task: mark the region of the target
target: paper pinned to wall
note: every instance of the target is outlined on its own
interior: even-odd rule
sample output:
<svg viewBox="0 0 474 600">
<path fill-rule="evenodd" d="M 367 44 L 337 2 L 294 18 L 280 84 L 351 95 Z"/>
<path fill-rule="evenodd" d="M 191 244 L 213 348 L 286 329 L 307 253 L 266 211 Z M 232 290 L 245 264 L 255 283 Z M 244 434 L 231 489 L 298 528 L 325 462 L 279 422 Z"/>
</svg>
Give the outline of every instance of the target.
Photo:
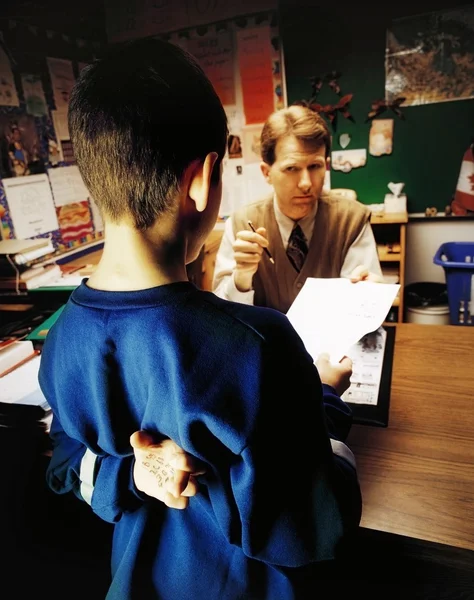
<svg viewBox="0 0 474 600">
<path fill-rule="evenodd" d="M 47 60 L 52 86 L 55 105 L 57 110 L 67 109 L 69 102 L 71 93 L 75 80 L 72 63 L 71 61 L 62 59 L 48 57 Z"/>
<path fill-rule="evenodd" d="M 386 284 L 367 282 L 352 283 L 349 279 L 341 278 L 326 279 L 308 278 L 286 315 L 305 344 L 307 350 L 315 361 L 322 352 L 328 352 L 333 363 L 339 362 L 352 346 L 368 333 L 378 329 L 384 321 L 400 288 L 399 284 Z"/>
<path fill-rule="evenodd" d="M 25 73 L 21 75 L 23 90 L 28 114 L 38 117 L 46 116 L 48 113 L 48 109 L 40 76 L 36 74 Z"/>
<path fill-rule="evenodd" d="M 53 119 L 54 128 L 55 130 L 57 139 L 61 141 L 68 140 L 70 139 L 68 124 L 67 109 L 62 109 L 58 110 L 51 110 L 51 114 Z"/>
<path fill-rule="evenodd" d="M 53 169 L 49 169 L 48 174 L 51 184 L 54 202 L 57 207 L 83 201 L 88 199 L 90 195 L 84 183 L 77 166 L 66 166 L 64 167 L 57 167 Z"/>
<path fill-rule="evenodd" d="M 260 149 L 261 143 L 261 134 L 263 126 L 263 122 L 262 124 L 248 125 L 242 129 L 242 145 L 243 157 L 246 164 L 257 163 L 261 163 L 261 153 Z"/>
<path fill-rule="evenodd" d="M 233 37 L 231 31 L 225 31 L 212 35 L 207 35 L 196 38 L 189 39 L 187 43 L 187 50 L 196 58 L 211 82 L 223 105 L 234 105 L 236 100 L 235 84 L 234 77 L 234 56 Z"/>
<path fill-rule="evenodd" d="M 369 135 L 369 153 L 373 156 L 380 156 L 385 154 L 389 155 L 392 153 L 393 143 L 394 119 L 374 119 L 371 124 L 371 127 Z"/>
<path fill-rule="evenodd" d="M 9 58 L 4 49 L 0 45 L 0 106 L 19 106 L 19 101 L 12 70 Z"/>
<path fill-rule="evenodd" d="M 237 31 L 238 53 L 245 119 L 247 124 L 255 124 L 265 122 L 268 117 L 274 110 L 274 98 L 270 26 L 252 28 Z"/>
<path fill-rule="evenodd" d="M 55 230 L 59 227 L 48 177 L 46 174 L 14 178 L 7 178 L 2 180 L 5 191 L 16 238 L 25 239 Z"/>
</svg>

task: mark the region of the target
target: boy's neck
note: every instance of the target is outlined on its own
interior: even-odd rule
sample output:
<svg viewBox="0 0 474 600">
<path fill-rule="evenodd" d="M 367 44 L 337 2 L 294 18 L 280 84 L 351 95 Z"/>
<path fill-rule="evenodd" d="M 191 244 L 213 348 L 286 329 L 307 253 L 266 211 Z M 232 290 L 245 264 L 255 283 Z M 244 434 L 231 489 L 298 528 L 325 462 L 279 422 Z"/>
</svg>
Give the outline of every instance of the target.
<svg viewBox="0 0 474 600">
<path fill-rule="evenodd" d="M 102 256 L 97 268 L 88 281 L 88 286 L 97 289 L 108 291 L 129 291 L 145 289 L 162 285 L 188 280 L 185 263 L 186 248 L 184 240 L 174 232 L 167 231 L 165 235 L 160 231 L 156 231 L 156 226 L 145 231 L 139 231 L 130 224 L 118 224 L 107 223 L 105 235 L 106 239 Z"/>
</svg>

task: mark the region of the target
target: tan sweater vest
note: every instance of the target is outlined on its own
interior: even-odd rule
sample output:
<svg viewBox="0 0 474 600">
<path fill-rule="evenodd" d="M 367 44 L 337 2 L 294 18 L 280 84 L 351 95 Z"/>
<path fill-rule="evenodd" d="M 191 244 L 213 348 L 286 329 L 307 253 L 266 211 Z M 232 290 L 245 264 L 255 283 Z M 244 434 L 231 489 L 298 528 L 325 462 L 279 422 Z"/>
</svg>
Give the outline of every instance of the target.
<svg viewBox="0 0 474 600">
<path fill-rule="evenodd" d="M 273 207 L 273 197 L 263 199 L 247 205 L 236 211 L 232 217 L 234 236 L 238 231 L 249 229 L 248 220 L 252 221 L 255 227 L 266 227 L 269 241 L 269 249 L 275 261 L 274 266 L 264 252 L 253 280 L 253 287 L 255 291 L 254 305 L 269 307 L 286 313 L 297 296 L 307 277 L 326 278 L 339 277 L 343 263 L 349 248 L 356 239 L 370 218 L 370 210 L 359 202 L 330 193 L 320 197 L 313 232 L 307 256 L 301 272 L 297 273 L 287 257 L 276 220 Z"/>
</svg>

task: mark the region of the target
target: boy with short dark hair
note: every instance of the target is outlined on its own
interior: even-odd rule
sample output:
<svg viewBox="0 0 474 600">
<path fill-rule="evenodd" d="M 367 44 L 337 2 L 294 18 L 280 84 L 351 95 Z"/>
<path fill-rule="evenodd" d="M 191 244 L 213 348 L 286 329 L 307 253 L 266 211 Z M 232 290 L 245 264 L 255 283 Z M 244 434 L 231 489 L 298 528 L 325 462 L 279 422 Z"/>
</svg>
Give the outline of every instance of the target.
<svg viewBox="0 0 474 600">
<path fill-rule="evenodd" d="M 71 98 L 69 124 L 77 162 L 89 191 L 101 207 L 107 230 L 103 255 L 95 273 L 77 288 L 45 342 L 40 373 L 41 387 L 53 410 L 52 439 L 55 447 L 48 475 L 50 486 L 59 493 L 74 490 L 102 518 L 115 524 L 109 599 L 154 598 L 174 600 L 292 599 L 302 570 L 307 578 L 309 565 L 332 558 L 344 534 L 359 524 L 361 503 L 353 455 L 343 442 L 350 427 L 350 413 L 337 394 L 347 388 L 351 370 L 348 359 L 335 366 L 323 358 L 318 363 L 319 373 L 285 316 L 275 311 L 227 302 L 188 283 L 185 265 L 196 258 L 217 217 L 221 193 L 221 162 L 226 150 L 227 128 L 225 113 L 209 81 L 191 57 L 178 48 L 153 38 L 127 44 L 82 71 Z M 173 510 L 152 498 L 152 483 L 173 475 L 150 451 L 148 462 L 136 448 L 136 463 L 129 436 L 139 430 L 170 439 L 206 465 L 206 473 L 199 481 L 199 491 L 184 511 Z"/>
</svg>

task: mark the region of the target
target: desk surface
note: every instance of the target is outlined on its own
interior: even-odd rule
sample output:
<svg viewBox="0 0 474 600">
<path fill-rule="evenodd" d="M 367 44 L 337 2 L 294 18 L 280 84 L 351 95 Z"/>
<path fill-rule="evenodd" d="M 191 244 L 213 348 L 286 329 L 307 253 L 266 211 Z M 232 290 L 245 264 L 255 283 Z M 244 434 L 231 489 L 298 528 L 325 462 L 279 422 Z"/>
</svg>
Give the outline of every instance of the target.
<svg viewBox="0 0 474 600">
<path fill-rule="evenodd" d="M 353 426 L 348 443 L 356 455 L 364 505 L 361 523 L 363 527 L 467 549 L 474 550 L 474 327 L 397 324 L 391 393 L 389 425 L 387 429 L 364 426 Z"/>
</svg>

